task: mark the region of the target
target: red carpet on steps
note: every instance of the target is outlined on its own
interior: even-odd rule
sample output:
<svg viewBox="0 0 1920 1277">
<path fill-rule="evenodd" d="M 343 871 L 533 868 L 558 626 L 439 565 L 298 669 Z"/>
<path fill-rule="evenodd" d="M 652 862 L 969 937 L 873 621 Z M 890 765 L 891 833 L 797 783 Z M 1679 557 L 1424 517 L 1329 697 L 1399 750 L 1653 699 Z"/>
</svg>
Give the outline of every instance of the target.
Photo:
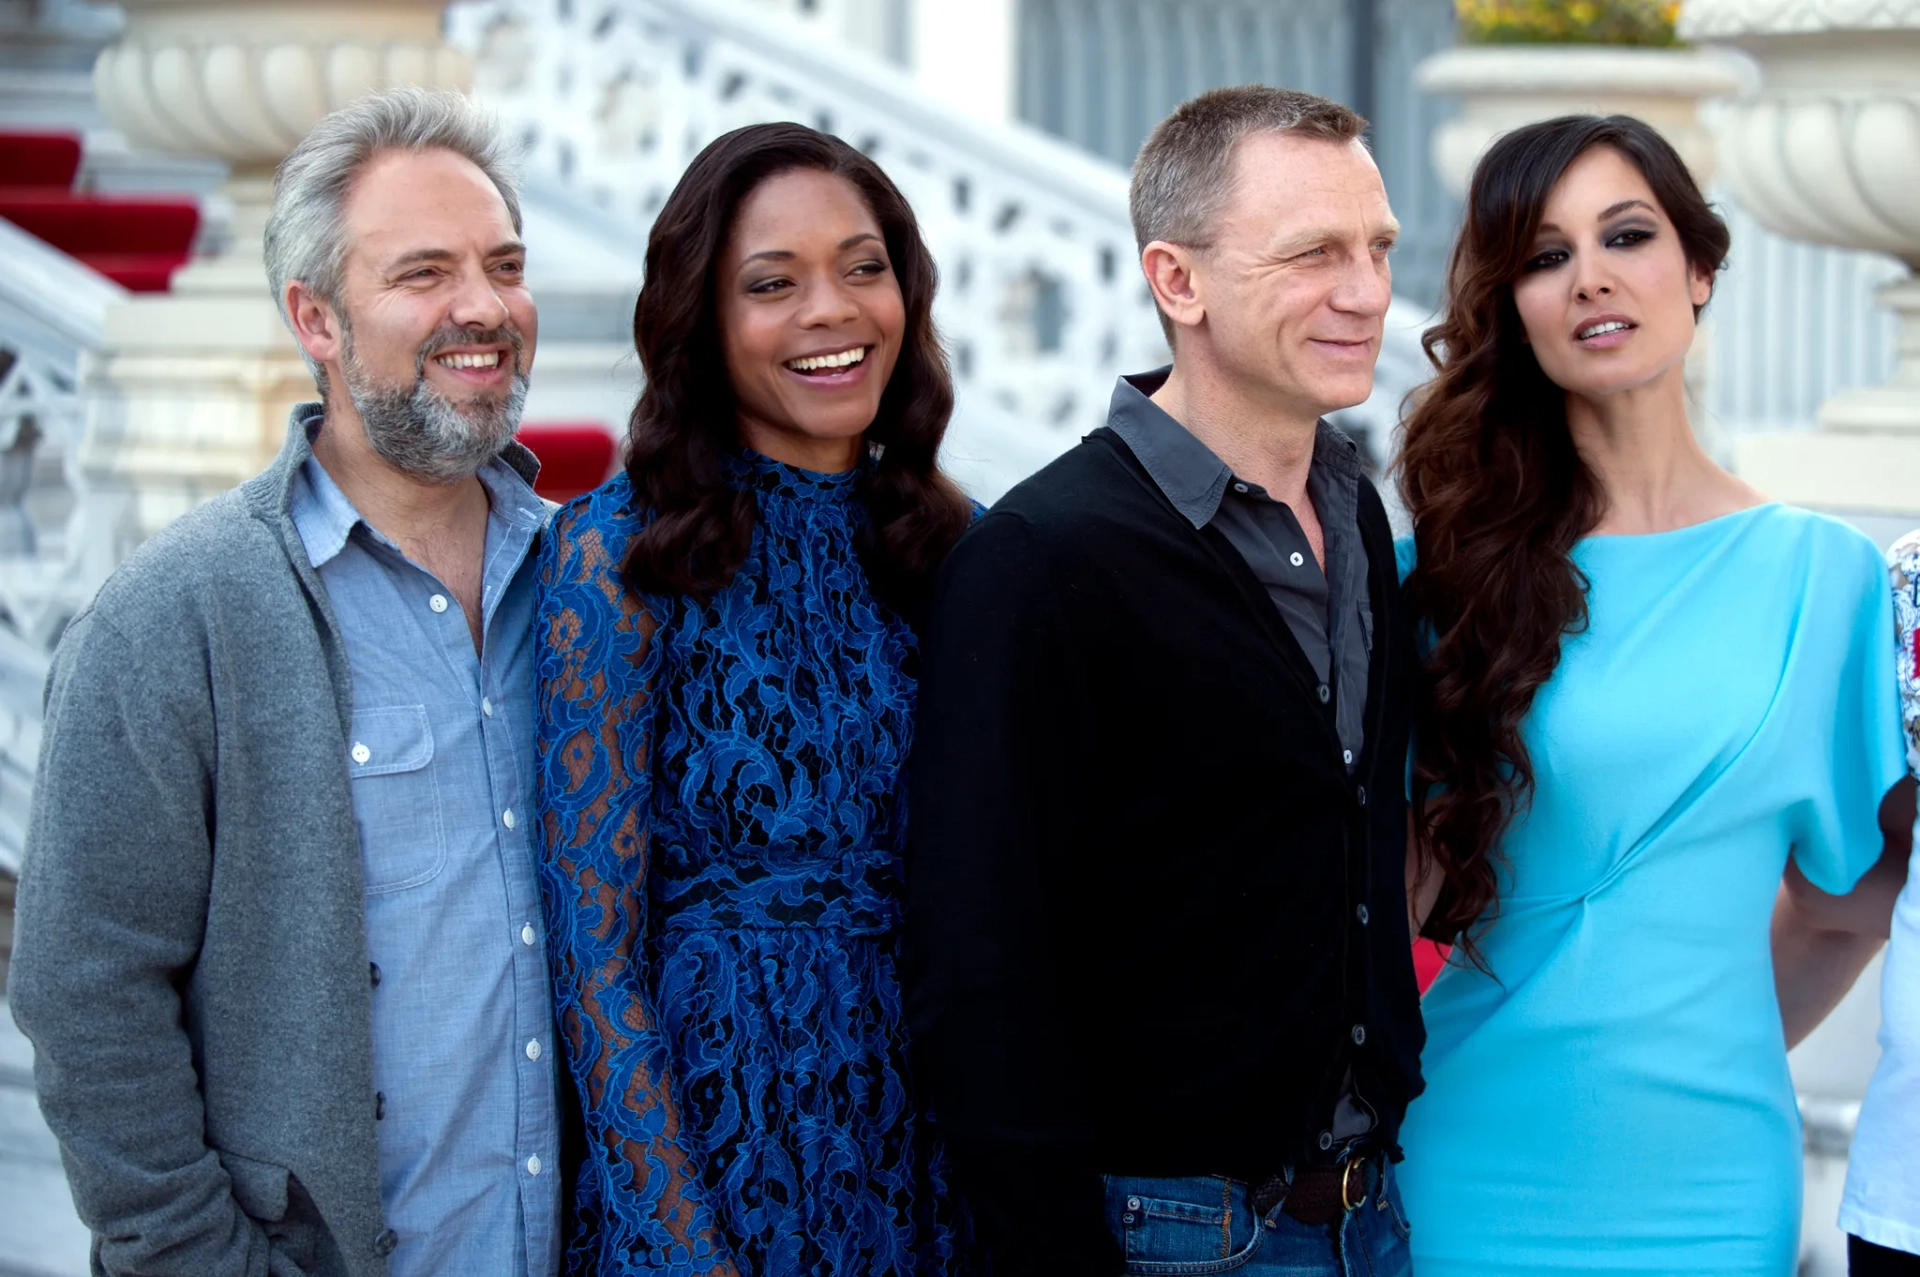
<svg viewBox="0 0 1920 1277">
<path fill-rule="evenodd" d="M 131 290 L 139 292 L 166 292 L 172 273 L 187 261 L 199 222 L 198 204 L 189 199 L 110 197 L 75 192 L 72 188 L 82 157 L 80 139 L 66 134 L 0 132 L 0 216 Z"/>
<path fill-rule="evenodd" d="M 77 175 L 82 157 L 81 143 L 77 137 L 64 134 L 28 134 L 0 133 L 0 188 L 14 187 L 70 189 Z"/>
</svg>

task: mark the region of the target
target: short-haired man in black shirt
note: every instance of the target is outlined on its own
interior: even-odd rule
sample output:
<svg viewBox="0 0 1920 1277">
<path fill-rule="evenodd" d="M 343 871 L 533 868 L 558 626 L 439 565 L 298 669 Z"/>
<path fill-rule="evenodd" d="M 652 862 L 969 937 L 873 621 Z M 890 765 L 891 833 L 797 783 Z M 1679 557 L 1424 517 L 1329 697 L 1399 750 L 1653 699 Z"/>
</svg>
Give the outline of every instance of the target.
<svg viewBox="0 0 1920 1277">
<path fill-rule="evenodd" d="M 1407 1228 L 1391 1172 L 1401 1115 L 1418 1090 L 1422 1029 L 1406 924 L 1404 774 L 1414 659 L 1385 511 L 1350 442 L 1320 417 L 1368 397 L 1391 291 L 1387 256 L 1397 228 L 1356 114 L 1324 98 L 1256 86 L 1211 92 L 1184 105 L 1149 138 L 1134 168 L 1131 209 L 1143 265 L 1175 353 L 1172 369 L 1121 379 L 1105 427 L 1006 496 L 953 550 L 925 616 L 920 715 L 912 767 L 906 971 L 922 1077 L 998 1275 L 1195 1271 L 1382 1277 L 1408 1273 Z"/>
</svg>

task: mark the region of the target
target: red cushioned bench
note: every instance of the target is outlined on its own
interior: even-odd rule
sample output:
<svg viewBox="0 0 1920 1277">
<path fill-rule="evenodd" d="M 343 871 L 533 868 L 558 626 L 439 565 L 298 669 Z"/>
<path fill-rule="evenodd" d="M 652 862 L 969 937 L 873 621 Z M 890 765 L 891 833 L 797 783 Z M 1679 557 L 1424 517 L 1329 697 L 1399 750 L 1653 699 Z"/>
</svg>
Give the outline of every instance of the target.
<svg viewBox="0 0 1920 1277">
<path fill-rule="evenodd" d="M 539 495 L 553 501 L 566 502 L 597 487 L 611 477 L 616 467 L 616 440 L 608 428 L 596 423 L 536 423 L 522 426 L 516 438 L 539 458 L 541 468 L 535 487 Z"/>
</svg>

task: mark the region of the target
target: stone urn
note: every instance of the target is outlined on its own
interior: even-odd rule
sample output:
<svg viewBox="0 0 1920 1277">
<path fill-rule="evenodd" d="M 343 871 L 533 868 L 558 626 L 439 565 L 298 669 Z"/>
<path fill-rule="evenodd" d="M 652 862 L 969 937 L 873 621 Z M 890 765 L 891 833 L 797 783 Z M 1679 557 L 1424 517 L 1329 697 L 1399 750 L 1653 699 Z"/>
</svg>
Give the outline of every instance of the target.
<svg viewBox="0 0 1920 1277">
<path fill-rule="evenodd" d="M 1812 242 L 1886 253 L 1906 263 L 1910 274 L 1882 287 L 1879 299 L 1899 317 L 1898 364 L 1887 384 L 1845 390 L 1821 406 L 1819 430 L 1753 433 L 1736 440 L 1735 461 L 1747 479 L 1780 499 L 1827 508 L 1912 514 L 1920 511 L 1920 281 L 1911 273 L 1920 263 L 1920 0 L 1687 0 L 1679 27 L 1684 38 L 1739 48 L 1759 66 L 1758 87 L 1710 113 L 1724 187 L 1755 217 L 1777 233 Z"/>
<path fill-rule="evenodd" d="M 369 92 L 402 82 L 464 91 L 470 79 L 468 58 L 441 40 L 444 0 L 123 0 L 126 28 L 94 63 L 95 96 L 105 117 L 136 146 L 222 160 L 231 173 L 221 192 L 233 209 L 228 236 L 174 275 L 169 293 L 135 295 L 107 312 L 101 350 L 82 365 L 88 424 L 81 458 L 94 520 L 110 520 L 115 527 L 109 561 L 190 507 L 258 472 L 281 446 L 291 405 L 315 397 L 314 384 L 269 294 L 262 259 L 262 234 L 270 207 L 272 170 L 319 118 Z"/>
<path fill-rule="evenodd" d="M 1463 195 L 1478 159 L 1496 137 L 1521 125 L 1566 114 L 1632 114 L 1653 125 L 1674 145 L 1703 187 L 1711 181 L 1714 165 L 1713 137 L 1699 119 L 1701 101 L 1737 91 L 1742 80 L 1738 63 L 1711 51 L 1587 44 L 1482 44 L 1457 46 L 1429 57 L 1416 69 L 1416 82 L 1422 90 L 1459 99 L 1459 114 L 1435 131 L 1431 156 L 1442 182 L 1456 195 Z"/>
</svg>

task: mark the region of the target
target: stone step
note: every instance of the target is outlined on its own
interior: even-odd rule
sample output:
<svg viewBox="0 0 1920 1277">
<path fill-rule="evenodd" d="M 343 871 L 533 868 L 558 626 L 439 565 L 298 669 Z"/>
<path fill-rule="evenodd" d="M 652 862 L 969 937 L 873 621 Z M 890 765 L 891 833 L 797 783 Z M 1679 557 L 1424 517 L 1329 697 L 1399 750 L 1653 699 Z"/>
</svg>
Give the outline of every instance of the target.
<svg viewBox="0 0 1920 1277">
<path fill-rule="evenodd" d="M 90 1235 L 78 1218 L 62 1170 L 56 1141 L 42 1119 L 32 1087 L 32 1046 L 15 1026 L 5 999 L 0 997 L 0 1277 L 83 1277 L 88 1271 Z"/>
</svg>

